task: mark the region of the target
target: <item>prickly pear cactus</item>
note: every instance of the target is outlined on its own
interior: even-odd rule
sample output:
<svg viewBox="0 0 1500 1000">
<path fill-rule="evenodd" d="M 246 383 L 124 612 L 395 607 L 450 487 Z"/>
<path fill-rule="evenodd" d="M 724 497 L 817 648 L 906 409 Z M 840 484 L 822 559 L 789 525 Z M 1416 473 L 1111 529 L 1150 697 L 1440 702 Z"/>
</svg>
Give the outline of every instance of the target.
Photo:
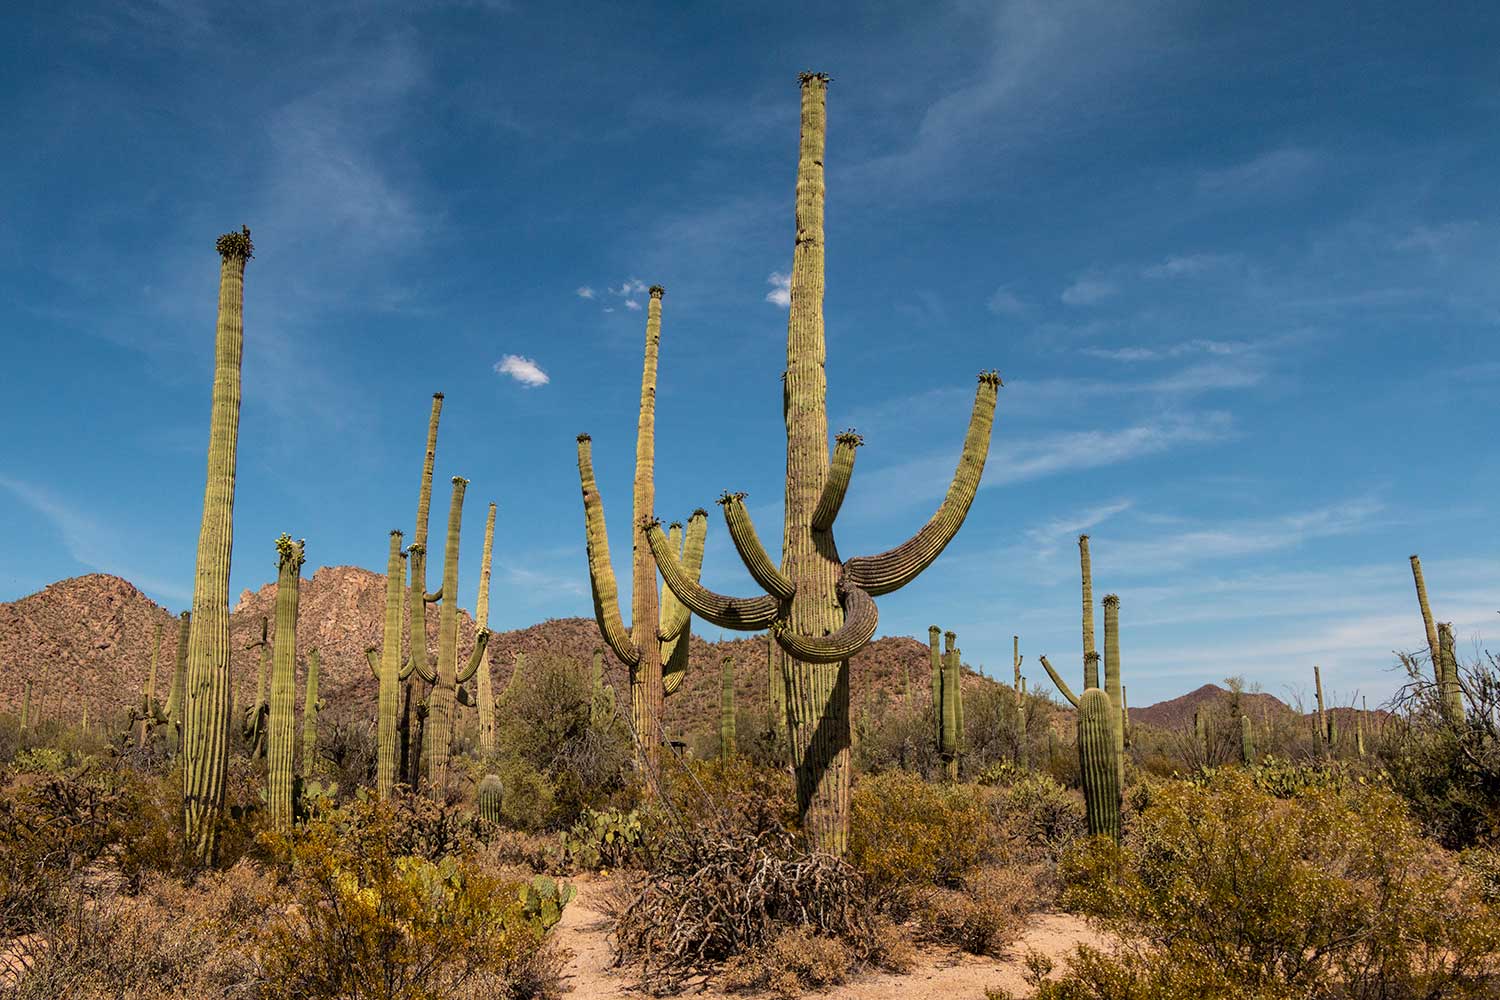
<svg viewBox="0 0 1500 1000">
<path fill-rule="evenodd" d="M 559 882 L 546 875 L 537 875 L 520 887 L 519 897 L 523 905 L 523 914 L 530 923 L 544 934 L 551 930 L 561 919 L 563 911 L 575 894 L 575 887 L 565 882 Z"/>
</svg>

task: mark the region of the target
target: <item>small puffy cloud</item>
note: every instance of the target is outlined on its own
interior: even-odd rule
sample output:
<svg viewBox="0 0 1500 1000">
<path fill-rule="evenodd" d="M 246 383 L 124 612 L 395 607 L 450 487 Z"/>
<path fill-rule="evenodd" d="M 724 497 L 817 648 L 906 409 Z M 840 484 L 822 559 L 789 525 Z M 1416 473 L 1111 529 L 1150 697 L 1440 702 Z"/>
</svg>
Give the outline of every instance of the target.
<svg viewBox="0 0 1500 1000">
<path fill-rule="evenodd" d="M 1084 306 L 1096 304 L 1118 293 L 1118 288 L 1113 282 L 1097 277 L 1084 276 L 1076 280 L 1063 291 L 1060 297 L 1063 304 L 1071 306 Z"/>
<path fill-rule="evenodd" d="M 636 278 L 632 278 L 623 282 L 620 287 L 610 289 L 611 294 L 626 297 L 645 293 L 647 289 L 643 282 Z"/>
<path fill-rule="evenodd" d="M 585 299 L 592 299 L 596 297 L 596 292 L 592 287 L 585 285 L 578 288 L 575 294 L 579 297 Z"/>
<path fill-rule="evenodd" d="M 493 366 L 496 373 L 507 375 L 528 387 L 535 387 L 549 383 L 550 377 L 531 359 L 512 354 L 508 354 Z"/>
<path fill-rule="evenodd" d="M 641 304 L 635 300 L 626 300 L 624 304 L 628 310 L 641 310 Z"/>
<path fill-rule="evenodd" d="M 786 309 L 790 304 L 790 275 L 782 272 L 774 272 L 766 279 L 772 287 L 770 291 L 766 293 L 764 300 Z"/>
<path fill-rule="evenodd" d="M 987 307 L 993 314 L 1015 316 L 1025 311 L 1026 305 L 1018 296 L 1007 288 L 1002 287 L 996 290 L 987 301 Z"/>
</svg>

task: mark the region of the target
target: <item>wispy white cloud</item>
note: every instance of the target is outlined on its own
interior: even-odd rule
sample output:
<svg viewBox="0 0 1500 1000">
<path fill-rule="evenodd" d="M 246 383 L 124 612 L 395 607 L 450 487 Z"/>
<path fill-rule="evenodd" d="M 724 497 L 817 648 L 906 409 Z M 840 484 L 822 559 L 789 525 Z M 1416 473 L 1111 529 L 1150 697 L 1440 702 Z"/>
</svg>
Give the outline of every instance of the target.
<svg viewBox="0 0 1500 1000">
<path fill-rule="evenodd" d="M 987 300 L 986 305 L 989 311 L 997 315 L 1016 316 L 1025 312 L 1027 307 L 1023 300 L 1007 287 L 1003 287 L 996 290 Z"/>
<path fill-rule="evenodd" d="M 1064 539 L 1069 539 L 1102 523 L 1131 508 L 1134 504 L 1131 499 L 1125 498 L 1094 506 L 1062 516 L 1052 518 L 1041 524 L 1028 529 L 1026 534 L 1036 544 L 1049 551 L 1053 549 Z"/>
<path fill-rule="evenodd" d="M 790 304 L 790 275 L 782 272 L 773 272 L 766 281 L 773 287 L 765 294 L 765 301 L 769 302 L 783 308 L 788 308 Z"/>
<path fill-rule="evenodd" d="M 550 379 L 546 372 L 531 359 L 518 355 L 508 354 L 493 366 L 497 373 L 507 375 L 528 387 L 535 387 L 549 383 Z"/>
<path fill-rule="evenodd" d="M 1163 416 L 1118 429 L 1064 432 L 1032 437 L 1025 441 L 1007 441 L 992 447 L 982 486 L 989 486 L 1026 481 L 1048 476 L 1120 464 L 1182 447 L 1199 445 L 1224 439 L 1233 431 L 1233 418 L 1221 410 L 1190 414 Z"/>
<path fill-rule="evenodd" d="M 579 298 L 586 299 L 595 299 L 596 293 L 592 287 L 585 285 L 576 289 L 575 293 Z"/>
<path fill-rule="evenodd" d="M 1082 348 L 1080 353 L 1101 359 L 1122 362 L 1142 362 L 1172 359 L 1199 353 L 1217 356 L 1228 356 L 1246 353 L 1252 349 L 1252 345 L 1245 341 L 1224 341 L 1204 339 L 1193 339 L 1173 344 L 1157 347 L 1131 346 L 1116 348 Z"/>
<path fill-rule="evenodd" d="M 1064 289 L 1060 296 L 1061 303 L 1070 306 L 1087 306 L 1096 304 L 1116 295 L 1119 291 L 1119 286 L 1113 281 L 1097 276 L 1082 276 Z"/>
<path fill-rule="evenodd" d="M 623 282 L 618 288 L 612 287 L 608 290 L 613 296 L 626 297 L 645 293 L 647 289 L 646 285 L 640 279 L 630 278 Z"/>
<path fill-rule="evenodd" d="M 1145 277 L 1155 279 L 1183 277 L 1198 275 L 1227 266 L 1234 259 L 1226 255 L 1207 253 L 1181 255 L 1169 255 L 1157 264 L 1146 267 L 1142 272 Z"/>
<path fill-rule="evenodd" d="M 1226 167 L 1200 171 L 1196 179 L 1196 187 L 1201 194 L 1236 196 L 1285 193 L 1315 174 L 1324 161 L 1323 156 L 1315 151 L 1297 147 L 1287 147 L 1262 153 L 1244 162 Z"/>
<path fill-rule="evenodd" d="M 625 307 L 630 310 L 640 310 L 642 307 L 639 301 L 631 299 L 624 302 Z"/>
<path fill-rule="evenodd" d="M 109 518 L 108 523 L 44 488 L 23 480 L 0 476 L 0 486 L 49 522 L 58 533 L 70 556 L 87 569 L 122 576 L 136 585 L 161 597 L 186 604 L 192 601 L 192 589 L 183 584 L 141 573 L 133 564 L 135 556 L 121 545 L 123 539 L 147 537 L 146 533 L 125 531 L 117 521 Z"/>
</svg>

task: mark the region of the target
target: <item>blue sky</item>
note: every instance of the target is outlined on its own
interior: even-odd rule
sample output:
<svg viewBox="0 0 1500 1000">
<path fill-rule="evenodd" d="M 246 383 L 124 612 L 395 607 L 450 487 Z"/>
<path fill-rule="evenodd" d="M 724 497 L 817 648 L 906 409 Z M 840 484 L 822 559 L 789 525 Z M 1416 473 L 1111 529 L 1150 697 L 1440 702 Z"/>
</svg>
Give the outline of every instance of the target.
<svg viewBox="0 0 1500 1000">
<path fill-rule="evenodd" d="M 450 475 L 469 477 L 462 604 L 472 608 L 486 501 L 498 501 L 494 626 L 590 613 L 573 437 L 591 431 L 622 589 L 628 592 L 629 508 L 646 284 L 666 285 L 658 419 L 658 513 L 713 508 L 704 581 L 725 592 L 751 593 L 712 501 L 723 489 L 745 490 L 767 548 L 778 547 L 785 438 L 779 409 L 787 311 L 775 292 L 791 261 L 799 70 L 829 72 L 827 318 L 830 426 L 858 428 L 867 439 L 837 534 L 846 557 L 896 545 L 924 522 L 948 484 L 980 368 L 1005 375 L 985 482 L 960 537 L 918 582 L 881 600 L 881 634 L 923 634 L 930 621 L 957 630 L 967 660 L 1009 677 L 1010 635 L 1018 632 L 1034 684 L 1037 653 L 1078 674 L 1077 532 L 1093 535 L 1096 593 L 1120 592 L 1126 682 L 1138 706 L 1238 673 L 1277 695 L 1308 688 L 1314 662 L 1340 699 L 1392 691 L 1391 650 L 1422 642 L 1406 557 L 1421 552 L 1435 608 L 1470 652 L 1494 630 L 1500 595 L 1494 386 L 1500 375 L 1499 11 L 1492 5 L 1219 4 L 995 3 L 734 6 L 465 2 L 214 5 L 129 1 L 8 5 L 0 20 L 0 326 L 6 347 L 0 447 L 1 600 L 92 570 L 123 574 L 174 611 L 189 602 L 206 451 L 219 233 L 250 224 L 258 252 L 249 266 L 233 593 L 271 581 L 279 532 L 307 538 L 308 564 L 383 567 L 387 530 L 411 525 L 430 393 L 446 392 L 432 530 L 441 534 Z"/>
</svg>

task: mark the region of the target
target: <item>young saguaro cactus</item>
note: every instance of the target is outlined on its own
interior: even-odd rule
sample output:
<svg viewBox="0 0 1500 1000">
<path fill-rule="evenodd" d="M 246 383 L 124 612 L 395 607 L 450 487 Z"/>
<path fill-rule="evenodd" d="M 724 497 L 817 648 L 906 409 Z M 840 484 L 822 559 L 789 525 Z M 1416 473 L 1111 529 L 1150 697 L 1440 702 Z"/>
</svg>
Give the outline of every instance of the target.
<svg viewBox="0 0 1500 1000">
<path fill-rule="evenodd" d="M 165 712 L 167 727 L 168 748 L 173 757 L 177 754 L 180 744 L 185 683 L 188 654 L 191 611 L 183 611 L 179 617 L 176 653 L 172 680 Z"/>
<path fill-rule="evenodd" d="M 163 714 L 155 696 L 156 678 L 162 640 L 163 628 L 161 623 L 157 622 L 154 628 L 153 643 L 147 681 L 143 687 L 141 707 L 138 711 L 139 725 L 138 746 L 144 747 L 150 730 Z"/>
<path fill-rule="evenodd" d="M 1462 689 L 1459 679 L 1452 623 L 1442 623 L 1438 625 L 1439 645 L 1439 657 L 1442 670 L 1442 679 L 1440 683 L 1440 692 L 1448 719 L 1454 724 L 1461 724 L 1466 718 Z"/>
<path fill-rule="evenodd" d="M 479 745 L 482 755 L 489 756 L 495 751 L 495 707 L 490 662 L 490 650 L 486 644 L 476 675 L 476 706 L 478 714 Z M 490 584 L 496 504 L 489 504 L 485 531 L 478 596 L 476 601 L 475 618 L 477 627 L 482 630 L 488 630 Z"/>
<path fill-rule="evenodd" d="M 816 849 L 842 855 L 848 840 L 850 777 L 849 659 L 874 635 L 878 616 L 874 598 L 906 586 L 934 561 L 959 529 L 975 495 L 987 455 L 1000 379 L 995 372 L 982 373 L 958 469 L 939 510 L 913 538 L 886 553 L 844 560 L 839 556 L 832 529 L 847 490 L 861 438 L 852 432 L 838 435 L 831 459 L 828 446 L 826 352 L 823 315 L 826 100 L 828 77 L 818 72 L 801 75 L 801 121 L 795 202 L 796 230 L 791 274 L 786 367 L 782 400 L 787 439 L 783 547 L 779 567 L 759 542 L 742 496 L 727 493 L 722 503 L 732 540 L 763 595 L 735 600 L 701 588 L 670 550 L 660 525 L 648 520 L 644 526 L 668 586 L 692 612 L 723 628 L 744 631 L 768 629 L 786 656 L 794 762 L 801 822 Z"/>
<path fill-rule="evenodd" d="M 243 294 L 245 265 L 254 253 L 249 230 L 243 226 L 241 232 L 221 235 L 215 246 L 221 257 L 213 391 L 205 493 L 196 562 L 184 716 L 182 759 L 185 841 L 200 863 L 212 862 L 217 852 L 218 825 L 223 809 L 227 773 L 231 691 L 229 611 L 228 607 L 243 344 Z"/>
<path fill-rule="evenodd" d="M 722 660 L 721 693 L 720 748 L 721 759 L 728 760 L 735 756 L 736 738 L 736 719 L 734 697 L 734 666 L 732 657 L 724 656 Z"/>
<path fill-rule="evenodd" d="M 1327 748 L 1331 743 L 1329 724 L 1330 718 L 1325 711 L 1325 706 L 1319 666 L 1314 665 L 1314 672 L 1317 712 L 1316 711 L 1317 738 L 1320 744 Z"/>
<path fill-rule="evenodd" d="M 949 630 L 945 635 L 945 648 L 942 658 L 941 683 L 941 711 L 940 715 L 941 733 L 939 748 L 948 780 L 957 781 L 959 776 L 962 726 L 962 699 L 960 675 L 961 670 L 958 652 L 955 646 L 956 634 Z"/>
<path fill-rule="evenodd" d="M 1091 836 L 1106 835 L 1117 841 L 1120 837 L 1120 818 L 1121 790 L 1112 718 L 1113 709 L 1106 692 L 1098 688 L 1088 688 L 1079 699 L 1077 723 L 1081 774 L 1086 806 L 1087 831 Z"/>
<path fill-rule="evenodd" d="M 623 622 L 614 572 L 610 559 L 604 509 L 593 471 L 590 435 L 580 433 L 576 442 L 586 526 L 586 546 L 596 620 L 604 641 L 629 671 L 632 723 L 644 768 L 652 777 L 659 773 L 663 704 L 668 676 L 675 672 L 680 683 L 681 669 L 672 670 L 674 655 L 685 668 L 690 628 L 690 612 L 674 597 L 670 600 L 658 592 L 657 569 L 658 556 L 639 533 L 632 534 L 632 624 L 628 629 Z M 649 292 L 638 424 L 633 499 L 633 525 L 651 516 L 654 507 L 655 409 L 663 288 L 654 284 Z M 681 566 L 686 577 L 696 584 L 701 568 L 707 513 L 700 508 L 688 520 L 685 541 L 669 548 L 675 564 Z M 662 552 L 670 551 L 663 535 Z"/>
<path fill-rule="evenodd" d="M 928 626 L 931 681 L 931 697 L 934 725 L 934 745 L 941 751 L 943 736 L 943 683 L 944 661 L 941 649 L 942 629 L 936 624 Z"/>
<path fill-rule="evenodd" d="M 269 817 L 273 829 L 284 832 L 290 830 L 293 820 L 293 803 L 297 619 L 300 593 L 300 570 L 305 558 L 303 543 L 283 534 L 277 539 L 278 573 L 275 606 L 276 623 L 267 736 L 268 775 L 267 780 L 267 801 Z"/>
<path fill-rule="evenodd" d="M 260 653 L 255 700 L 245 710 L 241 724 L 243 736 L 248 746 L 250 758 L 255 759 L 265 755 L 267 718 L 270 710 L 266 691 L 271 675 L 272 645 L 269 635 L 269 620 L 262 616 L 260 637 L 246 645 L 246 651 L 259 649 Z"/>
<path fill-rule="evenodd" d="M 1241 748 L 1242 762 L 1247 766 L 1254 765 L 1256 758 L 1256 750 L 1254 736 L 1254 727 L 1248 715 L 1240 715 L 1239 720 L 1241 735 Z"/>
<path fill-rule="evenodd" d="M 476 796 L 479 815 L 484 820 L 493 824 L 499 824 L 502 820 L 503 785 L 499 775 L 491 773 L 485 775 L 478 785 Z"/>
</svg>

